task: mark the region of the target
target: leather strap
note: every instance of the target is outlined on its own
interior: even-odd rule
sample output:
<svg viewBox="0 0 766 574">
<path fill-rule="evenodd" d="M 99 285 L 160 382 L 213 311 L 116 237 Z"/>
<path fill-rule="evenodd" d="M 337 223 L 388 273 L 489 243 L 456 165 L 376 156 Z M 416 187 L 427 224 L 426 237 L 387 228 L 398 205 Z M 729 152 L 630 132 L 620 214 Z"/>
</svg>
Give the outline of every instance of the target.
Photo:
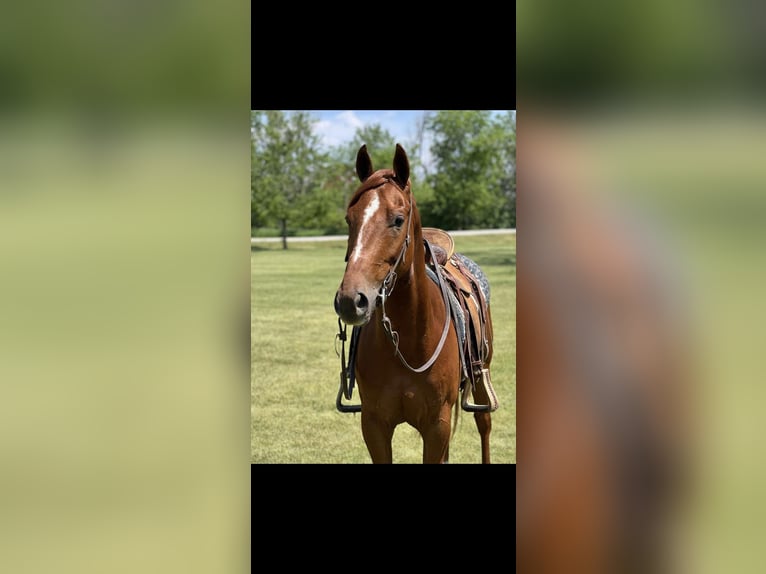
<svg viewBox="0 0 766 574">
<path fill-rule="evenodd" d="M 403 365 L 411 371 L 417 373 L 423 372 L 433 365 L 440 354 L 445 342 L 449 329 L 451 317 L 451 311 L 446 284 L 439 265 L 435 265 L 436 274 L 443 298 L 445 309 L 445 323 L 440 340 L 434 352 L 428 361 L 419 367 L 415 368 L 408 363 L 399 350 L 399 337 L 398 332 L 392 329 L 390 320 L 386 314 L 385 309 L 385 301 L 387 296 L 385 285 L 381 288 L 381 307 L 383 316 L 382 321 L 384 331 L 394 345 L 395 351 L 395 355 L 399 358 Z M 432 250 L 429 242 L 423 239 L 427 255 L 433 260 Z"/>
</svg>

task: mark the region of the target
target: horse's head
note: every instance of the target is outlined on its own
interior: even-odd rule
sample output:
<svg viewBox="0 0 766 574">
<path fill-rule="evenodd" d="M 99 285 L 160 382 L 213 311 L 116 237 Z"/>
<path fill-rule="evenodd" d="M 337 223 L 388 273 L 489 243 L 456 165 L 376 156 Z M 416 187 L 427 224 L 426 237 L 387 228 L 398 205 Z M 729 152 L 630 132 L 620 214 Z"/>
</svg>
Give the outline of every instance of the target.
<svg viewBox="0 0 766 574">
<path fill-rule="evenodd" d="M 405 273 L 412 261 L 414 221 L 417 216 L 409 181 L 409 161 L 403 148 L 397 143 L 393 163 L 393 169 L 374 170 L 365 145 L 360 148 L 356 161 L 356 173 L 362 183 L 349 202 L 346 218 L 349 228 L 349 236 L 346 257 L 347 264 L 344 276 L 334 300 L 335 311 L 346 324 L 363 325 L 369 321 L 382 291 L 387 295 L 392 290 L 397 277 Z"/>
</svg>

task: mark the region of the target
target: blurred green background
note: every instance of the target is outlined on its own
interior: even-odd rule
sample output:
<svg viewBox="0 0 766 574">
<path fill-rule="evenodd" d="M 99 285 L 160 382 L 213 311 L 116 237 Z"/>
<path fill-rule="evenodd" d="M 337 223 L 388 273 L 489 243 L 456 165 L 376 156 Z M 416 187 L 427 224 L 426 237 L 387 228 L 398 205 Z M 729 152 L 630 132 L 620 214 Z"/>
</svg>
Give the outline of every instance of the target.
<svg viewBox="0 0 766 574">
<path fill-rule="evenodd" d="M 241 572 L 249 566 L 249 421 L 245 323 L 249 307 L 247 255 L 248 229 L 250 6 L 245 3 L 158 2 L 144 3 L 78 1 L 66 4 L 42 2 L 4 6 L 0 20 L 0 406 L 0 539 L 0 570 L 7 572 Z"/>
<path fill-rule="evenodd" d="M 0 329 L 2 343 L 0 432 L 2 571 L 120 572 L 235 571 L 246 568 L 249 530 L 249 395 L 245 322 L 249 283 L 247 263 L 250 94 L 250 4 L 241 3 L 100 3 L 82 0 L 72 3 L 36 2 L 5 7 L 0 26 Z M 762 400 L 762 344 L 766 189 L 763 16 L 757 3 L 680 2 L 626 6 L 595 2 L 562 7 L 545 2 L 517 4 L 516 108 L 520 110 L 518 171 L 524 171 L 524 118 L 538 115 L 553 123 L 577 121 L 578 140 L 613 192 L 656 213 L 689 271 L 688 294 L 697 311 L 699 404 L 700 486 L 682 545 L 692 572 L 760 572 L 765 504 Z M 491 76 L 512 75 L 511 58 L 502 52 Z M 477 41 L 476 62 L 496 53 Z"/>
<path fill-rule="evenodd" d="M 764 20 L 762 7 L 754 3 L 693 2 L 653 2 L 632 6 L 597 1 L 563 7 L 546 2 L 517 3 L 517 106 L 522 117 L 518 127 L 518 173 L 523 174 L 526 161 L 553 162 L 558 156 L 530 158 L 523 143 L 539 128 L 567 142 L 566 147 L 579 150 L 577 167 L 595 183 L 587 200 L 606 205 L 615 204 L 651 223 L 646 232 L 646 243 L 656 250 L 657 260 L 669 260 L 683 281 L 682 301 L 692 314 L 687 337 L 692 348 L 693 390 L 687 400 L 694 415 L 694 469 L 674 547 L 679 572 L 760 572 L 766 503 L 766 465 L 764 461 L 764 395 L 763 328 L 766 318 L 764 297 L 766 238 L 766 137 Z M 524 201 L 523 176 L 519 176 L 521 259 L 524 255 Z"/>
</svg>

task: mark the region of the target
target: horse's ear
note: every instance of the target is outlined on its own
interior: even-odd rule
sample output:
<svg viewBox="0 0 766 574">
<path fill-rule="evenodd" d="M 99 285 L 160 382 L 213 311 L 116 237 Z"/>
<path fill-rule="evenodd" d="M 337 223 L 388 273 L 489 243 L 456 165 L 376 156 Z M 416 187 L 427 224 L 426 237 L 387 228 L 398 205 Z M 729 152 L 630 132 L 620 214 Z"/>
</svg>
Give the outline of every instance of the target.
<svg viewBox="0 0 766 574">
<path fill-rule="evenodd" d="M 371 159 L 367 151 L 366 144 L 359 149 L 356 160 L 356 172 L 361 182 L 364 182 L 373 172 L 373 167 Z"/>
<path fill-rule="evenodd" d="M 395 178 L 402 188 L 406 187 L 409 176 L 410 169 L 407 154 L 400 144 L 397 143 L 393 164 L 393 169 Z"/>
</svg>

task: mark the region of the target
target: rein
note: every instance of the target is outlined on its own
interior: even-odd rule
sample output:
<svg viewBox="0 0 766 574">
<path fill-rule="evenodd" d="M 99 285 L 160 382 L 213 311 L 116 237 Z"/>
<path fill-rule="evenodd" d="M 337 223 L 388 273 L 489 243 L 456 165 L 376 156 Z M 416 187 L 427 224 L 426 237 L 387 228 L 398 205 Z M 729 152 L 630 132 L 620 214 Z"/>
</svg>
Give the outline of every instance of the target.
<svg viewBox="0 0 766 574">
<path fill-rule="evenodd" d="M 436 274 L 443 299 L 445 307 L 445 322 L 440 340 L 433 354 L 421 367 L 415 368 L 410 365 L 406 360 L 399 349 L 399 336 L 398 332 L 392 329 L 390 318 L 386 315 L 385 306 L 385 302 L 387 297 L 393 289 L 393 284 L 390 290 L 386 293 L 385 280 L 380 292 L 382 316 L 382 323 L 383 329 L 387 336 L 394 346 L 395 354 L 406 368 L 415 373 L 420 373 L 428 369 L 436 360 L 440 354 L 445 342 L 449 330 L 449 326 L 451 318 L 451 311 L 446 284 L 438 265 L 436 265 Z M 424 240 L 425 249 L 433 262 L 434 259 L 429 241 Z"/>
</svg>

